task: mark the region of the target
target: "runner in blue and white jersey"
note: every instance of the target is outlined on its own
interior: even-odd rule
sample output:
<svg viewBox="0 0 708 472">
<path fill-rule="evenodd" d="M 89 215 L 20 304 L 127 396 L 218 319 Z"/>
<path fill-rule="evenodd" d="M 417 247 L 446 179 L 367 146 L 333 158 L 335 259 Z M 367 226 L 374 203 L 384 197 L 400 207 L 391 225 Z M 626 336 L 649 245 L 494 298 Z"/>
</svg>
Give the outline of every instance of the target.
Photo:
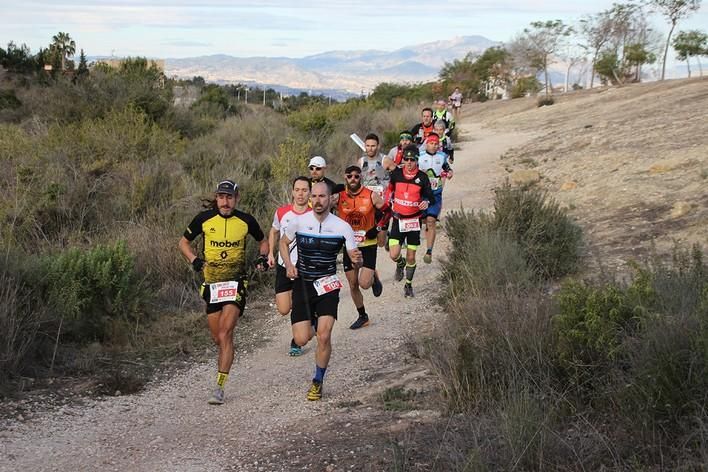
<svg viewBox="0 0 708 472">
<path fill-rule="evenodd" d="M 312 338 L 311 325 L 311 318 L 317 318 L 317 334 L 318 343 L 315 355 L 315 375 L 307 395 L 307 400 L 320 400 L 322 393 L 322 383 L 331 354 L 331 332 L 337 317 L 339 294 L 342 284 L 337 275 L 337 256 L 344 245 L 354 266 L 358 269 L 362 262 L 362 255 L 356 244 L 353 228 L 343 220 L 330 212 L 330 190 L 324 182 L 313 184 L 311 192 L 312 211 L 298 216 L 291 221 L 280 241 L 280 253 L 283 257 L 288 278 L 296 279 L 292 299 L 291 321 L 294 339 L 298 346 L 303 346 Z M 288 248 L 292 241 L 296 241 L 298 256 L 296 265 L 292 262 Z"/>
<path fill-rule="evenodd" d="M 426 224 L 425 236 L 427 248 L 424 258 L 425 263 L 432 263 L 432 254 L 436 233 L 436 226 L 442 207 L 442 199 L 443 188 L 445 181 L 452 178 L 453 172 L 448 160 L 448 156 L 444 153 L 438 150 L 440 139 L 436 133 L 430 133 L 425 141 L 424 150 L 421 151 L 418 163 L 419 169 L 427 174 L 430 181 L 432 192 L 435 197 L 435 204 L 429 206 L 425 212 L 425 226 Z"/>
</svg>

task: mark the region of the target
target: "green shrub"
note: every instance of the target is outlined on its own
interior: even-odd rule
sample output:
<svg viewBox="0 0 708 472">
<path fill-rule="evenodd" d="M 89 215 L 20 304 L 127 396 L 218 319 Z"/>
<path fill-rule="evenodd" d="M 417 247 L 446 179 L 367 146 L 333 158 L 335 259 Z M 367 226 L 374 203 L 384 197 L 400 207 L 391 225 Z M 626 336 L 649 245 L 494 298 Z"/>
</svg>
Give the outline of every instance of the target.
<svg viewBox="0 0 708 472">
<path fill-rule="evenodd" d="M 580 257 L 582 234 L 581 230 L 554 201 L 549 199 L 546 192 L 533 188 L 515 188 L 507 184 L 497 189 L 494 204 L 493 228 L 503 231 L 520 244 L 529 265 L 538 276 L 544 279 L 558 278 L 573 272 L 576 268 Z"/>
<path fill-rule="evenodd" d="M 621 351 L 627 337 L 636 332 L 642 310 L 632 303 L 625 290 L 613 284 L 597 287 L 574 281 L 564 284 L 557 297 L 559 304 L 559 312 L 554 318 L 554 327 L 558 340 L 557 354 L 560 366 L 570 374 L 573 381 L 582 383 L 604 373 L 608 373 L 608 368 L 614 363 L 624 359 Z"/>
<path fill-rule="evenodd" d="M 539 97 L 537 101 L 537 105 L 538 107 L 549 106 L 554 105 L 555 101 L 553 97 L 549 95 Z"/>
<path fill-rule="evenodd" d="M 532 286 L 533 274 L 527 264 L 520 246 L 505 234 L 492 228 L 492 221 L 487 215 L 460 210 L 450 212 L 446 215 L 445 224 L 446 233 L 450 239 L 453 247 L 449 259 L 443 261 L 442 267 L 448 298 L 453 300 L 459 297 L 465 298 L 511 287 L 523 289 Z"/>
<path fill-rule="evenodd" d="M 52 302 L 58 315 L 64 318 L 64 336 L 69 340 L 79 343 L 85 343 L 93 341 L 105 341 L 119 344 L 128 342 L 127 335 L 140 321 L 145 297 L 142 278 L 134 271 L 134 260 L 127 250 L 125 242 L 120 241 L 111 246 L 96 246 L 88 250 L 71 249 L 56 255 L 45 257 L 43 261 L 48 299 Z"/>
</svg>

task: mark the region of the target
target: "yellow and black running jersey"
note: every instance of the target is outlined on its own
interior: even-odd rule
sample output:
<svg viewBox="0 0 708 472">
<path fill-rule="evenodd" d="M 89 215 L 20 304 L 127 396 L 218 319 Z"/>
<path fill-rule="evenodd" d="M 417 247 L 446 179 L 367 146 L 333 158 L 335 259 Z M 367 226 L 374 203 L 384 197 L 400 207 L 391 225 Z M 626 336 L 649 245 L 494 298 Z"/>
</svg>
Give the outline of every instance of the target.
<svg viewBox="0 0 708 472">
<path fill-rule="evenodd" d="M 184 236 L 187 240 L 192 241 L 200 234 L 204 234 L 203 241 L 204 245 L 203 249 L 205 262 L 204 273 L 205 282 L 210 283 L 233 280 L 244 273 L 245 259 L 245 243 L 246 237 L 249 233 L 257 242 L 263 240 L 264 235 L 257 221 L 249 214 L 236 210 L 228 217 L 224 217 L 215 209 L 210 209 L 200 213 L 194 218 L 185 231 Z"/>
</svg>

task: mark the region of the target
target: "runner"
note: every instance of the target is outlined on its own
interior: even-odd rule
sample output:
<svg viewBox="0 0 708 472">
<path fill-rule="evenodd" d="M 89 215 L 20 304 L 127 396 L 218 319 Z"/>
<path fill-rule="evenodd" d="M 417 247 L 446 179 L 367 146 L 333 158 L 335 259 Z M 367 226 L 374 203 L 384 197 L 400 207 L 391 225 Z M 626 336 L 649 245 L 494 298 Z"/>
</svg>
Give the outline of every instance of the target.
<svg viewBox="0 0 708 472">
<path fill-rule="evenodd" d="M 379 152 L 379 139 L 377 135 L 373 133 L 369 133 L 365 138 L 365 153 L 359 160 L 360 173 L 362 181 L 362 185 L 375 192 L 383 199 L 385 190 L 389 187 L 389 172 L 384 166 L 385 155 Z M 379 228 L 377 236 L 377 245 L 382 248 L 387 240 L 388 224 L 391 216 L 384 211 L 380 210 L 376 212 L 376 226 Z M 341 195 L 343 189 L 338 192 Z"/>
<path fill-rule="evenodd" d="M 311 210 L 309 203 L 311 184 L 309 178 L 301 176 L 293 179 L 292 190 L 292 203 L 281 206 L 275 212 L 273 222 L 268 236 L 269 247 L 268 262 L 270 267 L 276 266 L 275 285 L 275 299 L 278 312 L 283 316 L 289 314 L 292 304 L 292 297 L 293 281 L 286 276 L 286 271 L 283 259 L 279 253 L 276 265 L 275 252 L 280 240 L 288 225 L 295 217 Z M 303 349 L 295 343 L 294 339 L 290 341 L 289 356 L 298 356 L 303 353 Z M 291 260 L 297 261 L 297 251 L 293 252 L 296 244 L 291 244 L 290 248 Z"/>
<path fill-rule="evenodd" d="M 323 181 L 313 185 L 311 193 L 312 211 L 299 216 L 292 220 L 281 239 L 279 248 L 285 263 L 286 273 L 289 278 L 296 279 L 292 300 L 291 320 L 294 340 L 300 346 L 304 346 L 312 337 L 311 318 L 316 318 L 318 343 L 315 355 L 315 374 L 306 398 L 312 401 L 321 400 L 323 380 L 332 351 L 331 332 L 337 317 L 340 289 L 342 285 L 336 273 L 337 255 L 344 245 L 355 268 L 360 267 L 362 262 L 362 255 L 357 246 L 352 228 L 344 221 L 330 212 L 330 196 L 328 187 Z M 296 240 L 298 256 L 296 267 L 290 258 L 289 245 Z"/>
<path fill-rule="evenodd" d="M 455 127 L 455 120 L 451 112 L 447 108 L 447 103 L 444 99 L 440 98 L 435 103 L 436 109 L 432 117 L 433 121 L 442 120 L 446 123 L 446 131 L 450 136 Z"/>
<path fill-rule="evenodd" d="M 337 184 L 333 181 L 325 176 L 327 164 L 324 158 L 320 156 L 313 156 L 309 162 L 308 168 L 310 172 L 310 180 L 312 184 L 319 182 L 325 182 L 327 185 L 332 196 L 331 208 L 335 208 L 336 204 L 335 196 L 344 189 L 344 184 Z"/>
<path fill-rule="evenodd" d="M 452 178 L 453 172 L 448 162 L 447 155 L 439 150 L 440 140 L 439 136 L 435 133 L 431 133 L 426 139 L 425 146 L 425 152 L 422 152 L 419 159 L 419 166 L 420 170 L 426 173 L 430 181 L 432 191 L 435 197 L 435 203 L 430 205 L 425 212 L 425 223 L 426 225 L 425 236 L 427 247 L 424 259 L 424 263 L 431 263 L 433 247 L 436 235 L 436 227 L 442 207 L 442 194 L 445 181 Z"/>
<path fill-rule="evenodd" d="M 379 194 L 362 185 L 362 169 L 358 166 L 352 165 L 345 170 L 346 184 L 346 190 L 339 194 L 338 215 L 351 225 L 360 251 L 363 259 L 363 265 L 360 269 L 354 267 L 347 253 L 344 254 L 343 265 L 350 289 L 351 296 L 358 313 L 358 317 L 349 329 L 358 329 L 369 324 L 369 317 L 365 310 L 361 289 L 367 289 L 371 287 L 375 297 L 380 297 L 383 287 L 376 272 L 377 238 L 376 210 L 384 207 L 384 201 Z"/>
<path fill-rule="evenodd" d="M 399 135 L 399 144 L 393 147 L 383 161 L 384 168 L 386 168 L 389 172 L 398 167 L 402 166 L 403 150 L 413 142 L 413 137 L 410 131 L 404 129 Z"/>
<path fill-rule="evenodd" d="M 420 145 L 422 144 L 429 133 L 433 132 L 433 109 L 428 107 L 422 109 L 421 115 L 422 117 L 422 122 L 414 126 L 411 131 L 415 144 Z"/>
<path fill-rule="evenodd" d="M 460 87 L 455 87 L 453 92 L 448 99 L 451 104 L 453 112 L 453 116 L 455 119 L 459 118 L 459 114 L 460 112 L 463 99 L 463 96 L 459 88 Z"/>
<path fill-rule="evenodd" d="M 454 161 L 454 148 L 451 137 L 446 134 L 446 123 L 442 120 L 438 120 L 434 122 L 434 131 L 440 138 L 439 151 L 444 153 L 448 156 L 448 160 L 451 165 Z"/>
<path fill-rule="evenodd" d="M 414 297 L 412 282 L 416 267 L 416 251 L 420 243 L 420 218 L 429 205 L 435 204 L 435 197 L 432 192 L 427 174 L 418 169 L 418 148 L 414 145 L 410 145 L 405 149 L 403 158 L 404 166 L 396 169 L 391 174 L 390 187 L 392 191 L 392 202 L 393 218 L 389 242 L 391 259 L 396 263 L 395 281 L 403 280 L 405 268 L 405 276 L 404 293 L 405 297 Z M 405 241 L 408 245 L 405 260 L 401 254 L 401 246 Z"/>
<path fill-rule="evenodd" d="M 233 333 L 239 317 L 243 312 L 246 300 L 247 276 L 245 272 L 245 253 L 246 237 L 249 233 L 259 244 L 260 257 L 256 260 L 257 266 L 261 271 L 267 269 L 268 243 L 257 221 L 250 215 L 235 209 L 239 199 L 238 187 L 232 180 L 224 180 L 218 184 L 215 193 L 215 198 L 207 210 L 200 213 L 194 218 L 185 231 L 178 245 L 181 253 L 191 264 L 195 272 L 204 272 L 204 281 L 199 292 L 206 303 L 207 321 L 213 341 L 218 347 L 218 369 L 215 389 L 207 403 L 217 405 L 224 403 L 224 389 L 234 357 Z M 204 259 L 197 256 L 189 244 L 202 234 Z"/>
</svg>

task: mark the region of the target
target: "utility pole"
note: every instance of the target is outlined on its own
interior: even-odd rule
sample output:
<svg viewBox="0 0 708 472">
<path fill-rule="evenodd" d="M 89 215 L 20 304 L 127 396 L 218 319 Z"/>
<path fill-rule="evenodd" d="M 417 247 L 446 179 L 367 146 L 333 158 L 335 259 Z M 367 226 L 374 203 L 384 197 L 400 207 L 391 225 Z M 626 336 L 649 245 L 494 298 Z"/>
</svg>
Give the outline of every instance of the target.
<svg viewBox="0 0 708 472">
<path fill-rule="evenodd" d="M 248 88 L 246 88 L 245 91 L 245 102 L 247 105 L 248 101 Z"/>
<path fill-rule="evenodd" d="M 264 87 L 263 94 L 263 106 L 267 105 L 266 104 L 266 91 Z"/>
</svg>

